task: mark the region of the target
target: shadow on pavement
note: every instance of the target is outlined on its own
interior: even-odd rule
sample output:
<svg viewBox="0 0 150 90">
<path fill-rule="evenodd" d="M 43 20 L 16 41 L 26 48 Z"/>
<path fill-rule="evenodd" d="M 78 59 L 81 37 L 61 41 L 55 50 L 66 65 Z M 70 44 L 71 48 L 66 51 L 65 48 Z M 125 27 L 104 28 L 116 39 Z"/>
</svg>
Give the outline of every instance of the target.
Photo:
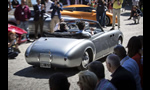
<svg viewBox="0 0 150 90">
<path fill-rule="evenodd" d="M 122 15 L 120 16 L 129 16 L 130 17 L 131 12 L 125 12 L 120 14 Z"/>
<path fill-rule="evenodd" d="M 46 79 L 50 79 L 48 78 L 53 74 L 57 72 L 60 72 L 66 74 L 67 78 L 68 77 L 72 76 L 78 73 L 80 71 L 76 68 L 62 68 L 64 69 L 60 68 L 56 69 L 57 70 L 51 69 L 41 68 L 35 67 L 37 68 L 33 68 L 33 66 L 31 66 L 26 68 L 25 68 L 15 73 L 14 74 L 14 75 L 26 77 L 41 78 L 42 80 L 42 78 Z"/>
<path fill-rule="evenodd" d="M 134 23 L 129 23 L 125 25 L 139 25 L 136 23 L 137 24 Z"/>
</svg>

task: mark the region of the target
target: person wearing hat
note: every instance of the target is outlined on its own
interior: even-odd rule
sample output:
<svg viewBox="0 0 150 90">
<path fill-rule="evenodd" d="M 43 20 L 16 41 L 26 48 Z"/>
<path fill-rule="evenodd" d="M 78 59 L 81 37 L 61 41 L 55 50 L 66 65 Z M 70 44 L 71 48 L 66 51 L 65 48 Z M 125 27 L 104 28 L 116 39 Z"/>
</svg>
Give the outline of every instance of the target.
<svg viewBox="0 0 150 90">
<path fill-rule="evenodd" d="M 18 41 L 16 37 L 16 33 L 14 32 L 9 32 L 8 35 L 8 58 L 13 59 L 18 56 L 18 55 L 20 52 L 19 48 L 18 47 L 17 41 Z"/>
</svg>

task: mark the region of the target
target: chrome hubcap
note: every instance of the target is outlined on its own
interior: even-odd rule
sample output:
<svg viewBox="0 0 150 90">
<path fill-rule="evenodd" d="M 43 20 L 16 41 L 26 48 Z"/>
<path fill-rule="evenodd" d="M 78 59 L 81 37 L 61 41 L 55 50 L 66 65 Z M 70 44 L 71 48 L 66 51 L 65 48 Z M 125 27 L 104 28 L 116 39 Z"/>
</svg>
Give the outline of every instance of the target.
<svg viewBox="0 0 150 90">
<path fill-rule="evenodd" d="M 85 52 L 83 56 L 82 63 L 83 68 L 86 68 L 89 62 L 89 56 L 88 52 Z"/>
</svg>

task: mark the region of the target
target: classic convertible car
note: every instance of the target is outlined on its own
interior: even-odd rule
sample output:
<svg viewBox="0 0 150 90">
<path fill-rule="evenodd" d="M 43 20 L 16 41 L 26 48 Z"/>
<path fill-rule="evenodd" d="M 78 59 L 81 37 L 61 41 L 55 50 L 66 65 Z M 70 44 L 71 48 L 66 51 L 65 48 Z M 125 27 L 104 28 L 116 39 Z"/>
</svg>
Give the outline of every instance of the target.
<svg viewBox="0 0 150 90">
<path fill-rule="evenodd" d="M 68 32 L 54 32 L 53 34 L 45 33 L 45 37 L 42 37 L 37 40 L 30 45 L 26 50 L 25 55 L 26 62 L 31 65 L 44 68 L 48 68 L 57 67 L 62 68 L 77 67 L 81 70 L 85 69 L 89 63 L 95 60 L 97 60 L 111 53 L 112 53 L 114 46 L 118 44 L 122 44 L 123 40 L 123 35 L 121 31 L 119 30 L 104 31 L 101 27 L 97 21 L 81 19 L 77 19 L 79 20 L 70 20 L 66 21 L 68 28 Z M 85 31 L 91 33 L 91 30 L 89 29 L 93 28 L 94 30 L 94 35 L 90 36 L 87 36 L 83 34 L 76 34 L 75 32 L 79 31 L 78 30 L 78 26 L 77 28 L 76 22 L 81 21 L 81 20 L 85 22 Z"/>
<path fill-rule="evenodd" d="M 76 5 L 71 5 L 65 6 L 63 7 L 63 11 L 61 11 L 62 16 L 65 15 L 77 18 L 81 19 L 85 19 L 94 20 L 96 21 L 96 10 L 93 8 L 87 5 L 78 4 Z M 112 20 L 113 14 L 107 11 L 106 12 L 106 22 L 105 20 L 106 25 L 111 25 L 112 24 Z M 117 16 L 116 18 L 116 24 L 117 22 Z"/>
</svg>

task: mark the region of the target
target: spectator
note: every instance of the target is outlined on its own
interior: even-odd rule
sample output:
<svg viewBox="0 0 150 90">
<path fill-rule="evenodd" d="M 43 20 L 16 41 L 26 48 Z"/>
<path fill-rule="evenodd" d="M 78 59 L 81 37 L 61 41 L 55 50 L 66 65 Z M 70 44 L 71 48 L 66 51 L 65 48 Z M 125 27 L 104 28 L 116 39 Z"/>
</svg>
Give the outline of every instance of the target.
<svg viewBox="0 0 150 90">
<path fill-rule="evenodd" d="M 16 7 L 14 14 L 18 27 L 22 28 L 27 31 L 27 36 L 26 36 L 28 41 L 30 41 L 28 27 L 28 20 L 29 20 L 31 16 L 31 12 L 29 8 L 26 4 L 26 0 L 21 0 L 21 4 Z"/>
<path fill-rule="evenodd" d="M 70 84 L 68 81 L 67 76 L 65 74 L 61 73 L 55 73 L 54 75 L 53 73 L 49 79 L 49 84 L 50 90 L 69 90 Z"/>
<path fill-rule="evenodd" d="M 92 33 L 86 32 L 84 30 L 85 26 L 85 22 L 84 21 L 80 21 L 76 23 L 77 27 L 78 25 L 79 31 L 75 33 L 79 33 L 77 34 L 81 33 L 88 36 L 94 35 L 93 34 L 93 29 L 91 29 L 91 31 Z"/>
<path fill-rule="evenodd" d="M 130 38 L 127 45 L 128 50 L 127 54 L 128 52 L 129 57 L 130 57 L 136 61 L 139 67 L 139 71 L 141 79 L 141 85 L 143 88 L 143 65 L 141 63 L 141 54 L 139 53 L 142 47 L 141 42 L 139 38 L 135 36 L 134 36 Z"/>
<path fill-rule="evenodd" d="M 55 31 L 56 32 L 68 32 L 67 27 L 65 22 L 61 22 L 60 25 L 60 29 Z"/>
<path fill-rule="evenodd" d="M 97 3 L 96 14 L 96 19 L 100 24 L 101 26 L 103 24 L 102 20 L 104 11 L 104 0 L 97 0 L 96 5 Z"/>
<path fill-rule="evenodd" d="M 105 72 L 104 67 L 104 65 L 99 61 L 93 61 L 95 62 L 91 62 L 88 66 L 88 70 L 89 70 L 95 73 L 98 79 L 97 84 L 95 90 L 117 90 L 113 84 L 106 79 L 105 80 L 105 75 L 104 70 Z"/>
<path fill-rule="evenodd" d="M 138 65 L 135 60 L 134 60 L 128 56 L 127 57 L 126 51 L 124 47 L 120 45 L 117 45 L 114 49 L 114 53 L 119 56 L 120 60 L 121 60 L 120 63 L 122 67 L 123 67 L 130 72 L 131 72 L 134 77 L 134 78 L 136 82 L 136 86 L 137 90 L 142 90 L 140 82 L 141 79 L 139 73 L 139 69 Z"/>
<path fill-rule="evenodd" d="M 38 37 L 38 27 L 40 24 L 40 34 L 42 37 L 43 33 L 43 26 L 44 20 L 43 19 L 43 15 L 45 12 L 44 8 L 44 4 L 41 4 L 41 0 L 36 0 L 37 2 L 37 4 L 33 6 L 34 10 L 34 14 L 35 12 L 34 17 L 34 19 L 35 23 L 34 21 L 35 25 L 35 39 L 39 38 Z"/>
<path fill-rule="evenodd" d="M 120 65 L 120 60 L 118 56 L 114 54 L 111 54 L 107 56 L 106 61 L 106 65 L 108 69 L 108 72 L 109 70 L 112 74 L 111 77 L 112 75 L 112 79 L 110 81 L 117 89 L 118 90 L 136 90 L 136 83 L 132 74 L 127 70 Z"/>
<path fill-rule="evenodd" d="M 14 8 L 18 7 L 16 6 L 19 5 L 19 1 L 15 0 L 14 0 L 11 2 L 13 7 Z"/>
<path fill-rule="evenodd" d="M 84 70 L 86 71 L 80 71 L 78 75 L 79 75 L 79 81 L 77 82 L 78 86 L 79 84 L 80 90 L 94 90 L 96 86 L 97 80 L 98 80 L 96 75 L 92 72 L 88 70 Z"/>
<path fill-rule="evenodd" d="M 112 28 L 109 30 L 114 30 L 115 29 L 115 25 L 116 15 L 117 15 L 118 29 L 120 29 L 120 11 L 122 6 L 123 0 L 112 0 L 113 6 L 113 19 Z"/>
<path fill-rule="evenodd" d="M 63 7 L 61 3 L 60 4 L 59 0 L 55 0 L 55 2 L 51 4 L 53 5 L 49 8 L 52 9 L 53 9 L 51 15 L 50 29 L 50 33 L 53 33 L 54 32 L 54 28 L 57 23 L 60 22 L 61 16 L 60 10 L 61 12 L 63 10 L 62 6 Z"/>
<path fill-rule="evenodd" d="M 133 7 L 136 6 L 138 7 L 139 5 L 139 0 L 132 0 L 132 7 L 130 17 L 127 19 L 130 20 L 132 16 Z"/>
<path fill-rule="evenodd" d="M 8 35 L 8 58 L 13 59 L 18 56 L 18 55 L 20 52 L 19 48 L 18 47 L 18 42 L 17 44 L 18 40 L 16 38 L 16 33 L 14 32 L 9 32 Z"/>
<path fill-rule="evenodd" d="M 49 14 L 53 11 L 50 9 L 50 8 L 53 2 L 50 0 L 46 0 L 45 3 L 45 12 Z"/>
<path fill-rule="evenodd" d="M 135 6 L 133 6 L 133 8 L 132 12 L 131 17 L 133 17 L 133 20 L 136 25 L 136 19 L 138 24 L 139 24 L 140 17 L 142 16 L 142 13 L 140 9 L 139 9 Z"/>
</svg>

